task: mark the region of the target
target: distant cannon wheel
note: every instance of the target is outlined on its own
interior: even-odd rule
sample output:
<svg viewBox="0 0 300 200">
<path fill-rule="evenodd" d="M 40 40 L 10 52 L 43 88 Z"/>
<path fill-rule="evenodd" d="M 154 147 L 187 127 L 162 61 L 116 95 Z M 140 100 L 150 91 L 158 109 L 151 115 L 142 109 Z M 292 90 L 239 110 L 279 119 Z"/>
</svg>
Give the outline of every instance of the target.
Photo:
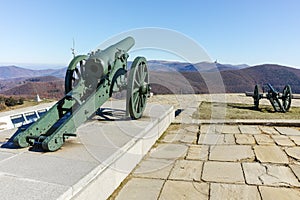
<svg viewBox="0 0 300 200">
<path fill-rule="evenodd" d="M 260 95 L 258 88 L 258 85 L 255 85 L 253 96 L 255 109 L 258 110 L 259 109 L 259 105 Z"/>
<path fill-rule="evenodd" d="M 286 112 L 289 111 L 291 105 L 292 97 L 292 91 L 290 85 L 286 85 L 284 89 L 283 88 L 282 99 L 283 107 Z"/>
<path fill-rule="evenodd" d="M 82 77 L 83 71 L 82 73 L 85 59 L 85 56 L 77 56 L 79 57 L 75 58 L 73 63 L 71 63 L 71 67 L 69 67 L 66 73 L 65 80 L 65 94 L 69 93 L 79 82 Z M 72 69 L 69 69 L 70 68 Z"/>
<path fill-rule="evenodd" d="M 129 113 L 132 119 L 136 119 L 141 118 L 144 110 L 146 106 L 147 98 L 149 94 L 150 90 L 149 83 L 149 77 L 147 63 L 146 59 L 143 57 L 137 57 L 133 62 L 131 67 L 129 76 L 128 80 L 127 93 L 127 104 L 129 111 Z"/>
</svg>

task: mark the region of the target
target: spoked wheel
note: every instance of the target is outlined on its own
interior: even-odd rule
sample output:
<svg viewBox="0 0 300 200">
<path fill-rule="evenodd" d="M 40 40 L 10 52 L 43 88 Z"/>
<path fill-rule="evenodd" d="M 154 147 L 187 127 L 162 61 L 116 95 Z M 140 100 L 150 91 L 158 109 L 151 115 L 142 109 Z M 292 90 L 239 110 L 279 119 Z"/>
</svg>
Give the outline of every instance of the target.
<svg viewBox="0 0 300 200">
<path fill-rule="evenodd" d="M 147 63 L 146 59 L 143 57 L 137 57 L 133 62 L 131 67 L 129 76 L 128 80 L 127 95 L 127 104 L 129 111 L 129 113 L 132 119 L 136 119 L 141 118 L 146 106 L 147 98 L 149 94 L 150 90 L 149 81 L 149 77 Z"/>
<path fill-rule="evenodd" d="M 65 94 L 69 93 L 79 82 L 82 77 L 83 71 L 83 67 L 85 60 L 86 56 L 77 56 L 79 57 L 75 57 L 71 62 L 66 73 L 65 80 Z"/>
<path fill-rule="evenodd" d="M 259 108 L 259 106 L 260 94 L 258 89 L 258 85 L 255 85 L 253 98 L 254 100 L 254 105 L 256 110 L 260 109 Z"/>
<path fill-rule="evenodd" d="M 110 98 L 114 92 L 119 92 L 126 88 L 127 83 L 126 78 L 127 80 L 126 73 L 127 71 L 123 69 L 119 69 L 115 74 L 112 80 L 112 84 L 110 88 Z"/>
<path fill-rule="evenodd" d="M 292 97 L 292 91 L 290 85 L 286 85 L 284 89 L 283 88 L 282 99 L 283 107 L 286 112 L 289 111 L 291 105 Z"/>
</svg>

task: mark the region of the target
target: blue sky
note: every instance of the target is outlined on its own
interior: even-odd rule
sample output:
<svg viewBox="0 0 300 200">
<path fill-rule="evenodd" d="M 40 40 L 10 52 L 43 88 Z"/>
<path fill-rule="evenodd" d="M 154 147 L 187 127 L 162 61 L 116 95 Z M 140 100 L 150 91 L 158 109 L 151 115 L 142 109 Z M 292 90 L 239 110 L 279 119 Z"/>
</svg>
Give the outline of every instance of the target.
<svg viewBox="0 0 300 200">
<path fill-rule="evenodd" d="M 0 0 L 0 64 L 17 64 L 25 66 L 66 66 L 72 58 L 70 49 L 74 37 L 77 52 L 85 54 L 113 35 L 136 28 L 151 27 L 159 27 L 177 31 L 191 38 L 204 48 L 212 60 L 217 60 L 222 63 L 239 64 L 243 63 L 251 65 L 266 63 L 274 63 L 300 68 L 300 0 L 219 0 L 206 0 L 164 1 L 160 0 L 144 1 L 122 0 L 123 1 L 77 0 Z M 148 59 L 173 59 L 166 54 L 152 53 L 148 55 Z"/>
</svg>

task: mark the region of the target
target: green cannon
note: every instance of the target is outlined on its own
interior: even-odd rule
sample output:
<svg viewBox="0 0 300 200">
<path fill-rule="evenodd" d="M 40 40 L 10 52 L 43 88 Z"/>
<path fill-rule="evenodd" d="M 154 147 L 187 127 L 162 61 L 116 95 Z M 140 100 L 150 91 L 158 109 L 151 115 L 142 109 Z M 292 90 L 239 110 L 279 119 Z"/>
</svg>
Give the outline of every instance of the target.
<svg viewBox="0 0 300 200">
<path fill-rule="evenodd" d="M 299 98 L 292 94 L 291 86 L 290 85 L 286 85 L 284 88 L 282 93 L 280 93 L 274 89 L 272 85 L 268 83 L 267 85 L 268 91 L 267 93 L 260 93 L 259 90 L 258 85 L 255 85 L 254 92 L 245 92 L 246 96 L 250 96 L 253 97 L 255 109 L 258 110 L 259 108 L 259 100 L 265 98 L 269 100 L 271 104 L 275 111 L 276 112 L 288 112 L 290 108 L 292 100 L 292 98 Z"/>
<path fill-rule="evenodd" d="M 68 67 L 65 78 L 65 96 L 54 105 L 47 113 L 34 123 L 29 126 L 26 130 L 23 130 L 13 138 L 13 143 L 19 147 L 23 147 L 39 145 L 46 151 L 56 151 L 61 147 L 66 139 L 72 136 L 76 136 L 76 129 L 89 118 L 111 97 L 113 93 L 127 89 L 126 104 L 126 115 L 134 119 L 138 119 L 142 117 L 150 91 L 148 68 L 146 59 L 143 57 L 136 57 L 131 66 L 129 71 L 127 67 L 127 60 L 129 56 L 127 52 L 132 48 L 135 42 L 132 37 L 127 37 L 119 42 L 103 50 L 98 50 L 86 55 L 79 55 L 73 58 Z"/>
</svg>

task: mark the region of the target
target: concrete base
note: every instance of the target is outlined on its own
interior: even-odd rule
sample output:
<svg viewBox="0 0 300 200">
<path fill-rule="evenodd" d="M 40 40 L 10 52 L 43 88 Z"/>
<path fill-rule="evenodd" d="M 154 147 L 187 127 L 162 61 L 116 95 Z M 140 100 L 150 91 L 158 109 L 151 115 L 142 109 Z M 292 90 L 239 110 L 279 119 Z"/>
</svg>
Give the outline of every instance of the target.
<svg viewBox="0 0 300 200">
<path fill-rule="evenodd" d="M 61 149 L 55 152 L 36 152 L 26 148 L 20 149 L 0 148 L 0 193 L 1 199 L 98 199 L 107 199 L 139 162 L 174 119 L 174 111 L 173 106 L 153 104 L 148 104 L 143 117 L 138 120 L 131 120 L 124 117 L 125 111 L 125 103 L 121 101 L 109 101 L 103 107 L 102 112 L 91 120 L 79 127 L 77 131 L 78 137 L 67 140 Z M 1 144 L 4 144 L 8 139 L 16 130 L 2 131 L 0 137 Z"/>
</svg>

